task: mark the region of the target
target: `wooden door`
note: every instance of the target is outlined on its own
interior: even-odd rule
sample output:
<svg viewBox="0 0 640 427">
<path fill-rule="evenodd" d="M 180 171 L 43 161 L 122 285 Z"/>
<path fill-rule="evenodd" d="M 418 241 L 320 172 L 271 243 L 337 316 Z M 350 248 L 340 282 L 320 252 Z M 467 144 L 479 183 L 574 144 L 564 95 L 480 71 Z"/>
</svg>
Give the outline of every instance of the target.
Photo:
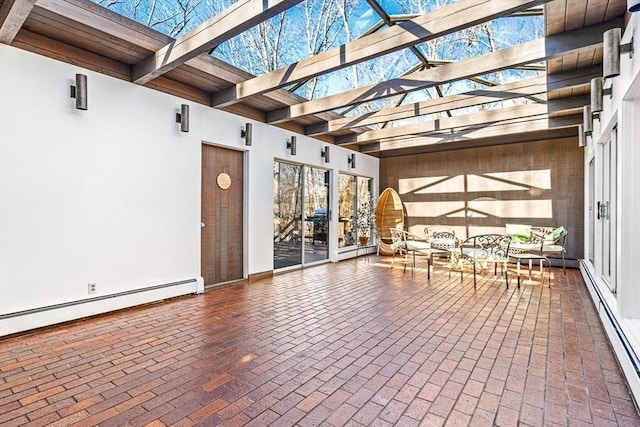
<svg viewBox="0 0 640 427">
<path fill-rule="evenodd" d="M 202 144 L 202 205 L 201 220 L 203 224 L 201 236 L 201 272 L 205 285 L 209 285 L 226 282 L 243 278 L 243 179 L 244 175 L 243 160 L 244 152 Z"/>
</svg>

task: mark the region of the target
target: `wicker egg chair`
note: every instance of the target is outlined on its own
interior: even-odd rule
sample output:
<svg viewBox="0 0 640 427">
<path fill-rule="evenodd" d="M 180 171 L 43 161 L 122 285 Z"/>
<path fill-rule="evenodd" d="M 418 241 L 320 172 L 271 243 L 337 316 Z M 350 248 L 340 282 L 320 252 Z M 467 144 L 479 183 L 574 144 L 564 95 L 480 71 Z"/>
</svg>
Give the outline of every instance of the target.
<svg viewBox="0 0 640 427">
<path fill-rule="evenodd" d="M 377 237 L 377 250 L 378 254 L 389 255 L 393 255 L 392 241 L 390 228 L 404 229 L 404 209 L 399 195 L 393 188 L 386 188 L 380 195 L 375 210 L 375 225 Z"/>
</svg>

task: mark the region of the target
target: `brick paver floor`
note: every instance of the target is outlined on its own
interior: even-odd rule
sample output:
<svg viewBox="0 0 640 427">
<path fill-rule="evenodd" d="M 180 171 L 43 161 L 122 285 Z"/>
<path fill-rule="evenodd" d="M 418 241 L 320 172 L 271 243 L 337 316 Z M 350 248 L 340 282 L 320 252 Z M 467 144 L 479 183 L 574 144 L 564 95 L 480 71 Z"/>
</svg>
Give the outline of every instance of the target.
<svg viewBox="0 0 640 427">
<path fill-rule="evenodd" d="M 555 425 L 640 426 L 637 412 L 578 270 L 553 269 L 553 287 L 541 286 L 536 277 L 518 290 L 514 283 L 507 291 L 502 280 L 482 277 L 475 292 L 469 275 L 462 284 L 457 273 L 450 278 L 443 267 L 436 268 L 429 283 L 424 269 L 403 273 L 401 268 L 389 269 L 390 258 L 370 256 L 369 261 L 353 260 L 284 273 L 271 278 L 217 288 L 196 296 L 187 296 L 15 336 L 0 340 L 0 425 L 161 426 L 169 425 L 336 426 L 466 426 L 551 426 Z"/>
</svg>

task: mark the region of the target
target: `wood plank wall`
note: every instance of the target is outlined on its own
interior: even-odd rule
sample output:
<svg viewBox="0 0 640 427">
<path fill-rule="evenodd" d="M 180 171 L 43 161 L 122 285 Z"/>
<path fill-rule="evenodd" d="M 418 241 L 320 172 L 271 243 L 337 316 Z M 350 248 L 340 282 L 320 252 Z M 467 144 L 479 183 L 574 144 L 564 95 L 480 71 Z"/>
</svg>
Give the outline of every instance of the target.
<svg viewBox="0 0 640 427">
<path fill-rule="evenodd" d="M 381 158 L 380 163 L 380 191 L 388 187 L 396 189 L 400 195 L 407 212 L 406 226 L 414 234 L 423 235 L 425 225 L 451 225 L 461 237 L 488 232 L 504 232 L 505 223 L 531 224 L 537 226 L 564 226 L 569 232 L 566 244 L 568 258 L 579 259 L 584 257 L 583 243 L 584 223 L 583 207 L 584 193 L 583 148 L 578 147 L 577 137 L 567 138 L 420 154 L 402 157 Z"/>
</svg>

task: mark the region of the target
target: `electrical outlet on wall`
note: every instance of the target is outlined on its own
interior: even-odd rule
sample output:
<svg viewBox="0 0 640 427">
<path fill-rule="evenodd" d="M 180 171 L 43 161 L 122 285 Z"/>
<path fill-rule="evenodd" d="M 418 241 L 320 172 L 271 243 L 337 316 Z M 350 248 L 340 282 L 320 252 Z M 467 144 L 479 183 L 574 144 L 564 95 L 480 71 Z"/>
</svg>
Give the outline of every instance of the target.
<svg viewBox="0 0 640 427">
<path fill-rule="evenodd" d="M 96 290 L 96 282 L 89 282 L 88 285 L 88 293 L 91 294 L 95 294 Z"/>
</svg>

